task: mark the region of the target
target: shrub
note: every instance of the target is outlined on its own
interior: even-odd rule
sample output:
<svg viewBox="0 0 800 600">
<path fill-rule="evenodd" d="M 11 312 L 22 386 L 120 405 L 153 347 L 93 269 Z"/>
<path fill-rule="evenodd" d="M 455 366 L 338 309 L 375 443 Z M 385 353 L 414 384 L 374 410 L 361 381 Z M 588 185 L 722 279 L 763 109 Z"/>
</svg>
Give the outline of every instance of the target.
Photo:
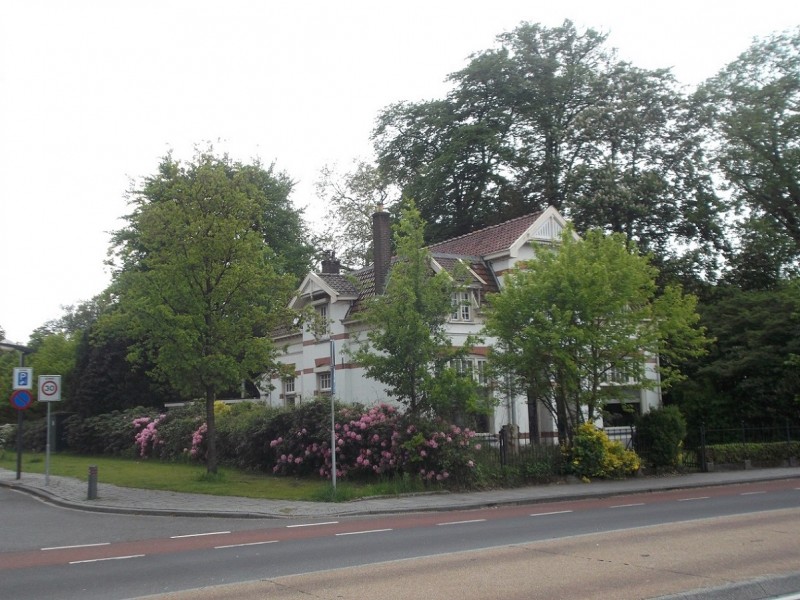
<svg viewBox="0 0 800 600">
<path fill-rule="evenodd" d="M 755 443 L 737 443 L 710 445 L 706 449 L 707 459 L 718 464 L 739 464 L 747 460 L 762 464 L 776 465 L 791 458 L 800 458 L 800 442 L 795 441 L 791 442 Z"/>
<path fill-rule="evenodd" d="M 635 442 L 637 452 L 648 465 L 656 468 L 678 466 L 681 455 L 683 441 L 686 435 L 686 421 L 676 406 L 668 406 L 660 409 L 653 410 L 637 418 Z"/>
<path fill-rule="evenodd" d="M 16 445 L 15 439 L 16 437 L 16 425 L 12 424 L 4 424 L 0 426 L 0 450 L 11 447 Z"/>
<path fill-rule="evenodd" d="M 71 450 L 80 454 L 100 454 L 133 456 L 135 436 L 137 432 L 133 423 L 136 418 L 146 417 L 150 420 L 158 414 L 149 409 L 140 407 L 84 418 L 76 414 L 65 421 L 66 437 L 68 446 Z"/>
<path fill-rule="evenodd" d="M 466 485 L 475 479 L 473 432 L 430 419 L 412 418 L 400 413 L 393 406 L 381 405 L 366 410 L 360 407 L 340 407 L 335 413 L 336 477 L 353 477 L 370 478 L 407 473 L 428 483 L 441 483 L 451 485 Z M 331 452 L 330 409 L 326 401 L 307 405 L 275 419 L 290 426 L 268 444 L 274 453 L 274 473 L 288 475 L 316 474 L 330 478 L 332 466 Z"/>
<path fill-rule="evenodd" d="M 578 432 L 574 438 L 571 450 L 570 469 L 573 474 L 583 478 L 599 477 L 604 478 L 621 478 L 638 471 L 640 465 L 638 457 L 635 452 L 626 449 L 618 442 L 612 442 L 603 431 L 598 429 L 592 423 L 584 423 L 578 427 Z"/>
<path fill-rule="evenodd" d="M 244 469 L 270 471 L 273 465 L 273 454 L 269 446 L 270 441 L 279 435 L 275 428 L 275 416 L 288 411 L 251 402 L 244 402 L 230 406 L 230 411 L 220 414 L 217 426 L 219 461 Z"/>
</svg>

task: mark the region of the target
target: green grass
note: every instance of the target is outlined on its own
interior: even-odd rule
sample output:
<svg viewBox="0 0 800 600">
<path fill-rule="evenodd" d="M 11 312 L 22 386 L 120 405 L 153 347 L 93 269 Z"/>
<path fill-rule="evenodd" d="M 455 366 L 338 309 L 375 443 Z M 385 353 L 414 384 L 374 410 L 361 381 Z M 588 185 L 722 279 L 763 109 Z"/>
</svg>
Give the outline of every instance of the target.
<svg viewBox="0 0 800 600">
<path fill-rule="evenodd" d="M 265 499 L 313 501 L 344 501 L 373 496 L 391 496 L 406 493 L 413 493 L 425 490 L 421 482 L 404 477 L 368 483 L 338 480 L 335 495 L 329 481 L 320 479 L 281 477 L 223 467 L 219 467 L 217 475 L 207 473 L 204 467 L 187 463 L 175 463 L 102 456 L 84 456 L 67 453 L 53 453 L 50 459 L 50 474 L 54 476 L 65 476 L 87 481 L 89 466 L 96 466 L 98 470 L 98 482 L 126 487 L 225 496 L 235 496 Z M 45 454 L 23 452 L 22 473 L 45 473 Z M 0 450 L 0 468 L 16 471 L 17 452 L 11 450 Z"/>
</svg>

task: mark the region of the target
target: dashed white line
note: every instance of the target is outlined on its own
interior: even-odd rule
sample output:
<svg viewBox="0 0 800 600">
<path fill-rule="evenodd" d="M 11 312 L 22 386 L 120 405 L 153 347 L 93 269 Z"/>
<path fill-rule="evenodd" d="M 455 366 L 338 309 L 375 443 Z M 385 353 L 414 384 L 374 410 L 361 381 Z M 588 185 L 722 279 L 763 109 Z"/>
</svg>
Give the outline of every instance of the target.
<svg viewBox="0 0 800 600">
<path fill-rule="evenodd" d="M 764 491 L 752 491 L 750 492 L 746 492 L 739 494 L 743 496 L 752 495 L 765 494 L 768 492 Z"/>
<path fill-rule="evenodd" d="M 532 517 L 545 516 L 562 514 L 571 513 L 574 511 L 570 510 L 563 510 L 561 511 L 556 511 L 539 513 L 535 513 L 530 515 Z"/>
<path fill-rule="evenodd" d="M 270 544 L 277 543 L 279 540 L 268 540 L 270 541 L 265 541 L 245 543 L 226 545 L 219 546 L 215 546 L 214 549 L 225 549 L 241 547 L 254 546 Z"/>
<path fill-rule="evenodd" d="M 327 521 L 329 522 L 309 523 L 301 524 L 287 525 L 286 528 L 294 528 L 309 527 L 325 525 L 334 524 L 338 524 L 338 521 Z"/>
<path fill-rule="evenodd" d="M 334 535 L 339 536 L 357 535 L 374 533 L 392 531 L 391 527 L 384 529 L 367 530 L 359 531 L 338 533 Z"/>
<path fill-rule="evenodd" d="M 468 520 L 449 522 L 437 523 L 438 527 L 439 526 L 458 525 L 475 523 L 486 522 L 486 519 L 474 519 L 472 520 Z"/>
<path fill-rule="evenodd" d="M 120 556 L 114 557 L 109 557 L 94 559 L 75 561 L 71 561 L 69 564 L 73 565 L 100 562 L 104 561 L 121 560 L 136 558 L 144 557 L 144 554 L 137 554 L 135 555 Z"/>
<path fill-rule="evenodd" d="M 47 551 L 60 550 L 73 549 L 94 547 L 105 546 L 110 545 L 110 542 L 104 542 L 102 543 L 98 543 L 75 545 L 71 545 L 55 547 L 51 547 L 41 548 L 41 551 Z"/>
<path fill-rule="evenodd" d="M 615 505 L 609 507 L 610 509 L 623 508 L 633 507 L 640 506 L 644 505 L 646 503 L 629 503 L 631 504 Z"/>
<path fill-rule="evenodd" d="M 170 539 L 179 539 L 197 537 L 209 536 L 230 534 L 230 531 L 219 531 L 217 532 L 211 532 L 192 534 L 179 535 L 171 536 Z"/>
<path fill-rule="evenodd" d="M 680 502 L 696 501 L 701 500 L 710 499 L 710 497 L 706 496 L 702 496 L 704 497 L 694 497 L 678 499 L 677 501 Z"/>
</svg>

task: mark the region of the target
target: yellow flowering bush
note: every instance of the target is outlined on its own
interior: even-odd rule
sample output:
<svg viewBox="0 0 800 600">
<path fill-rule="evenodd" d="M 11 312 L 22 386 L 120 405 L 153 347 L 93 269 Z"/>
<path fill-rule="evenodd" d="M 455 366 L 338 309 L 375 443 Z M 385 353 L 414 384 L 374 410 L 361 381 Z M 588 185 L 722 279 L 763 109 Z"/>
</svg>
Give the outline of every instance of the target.
<svg viewBox="0 0 800 600">
<path fill-rule="evenodd" d="M 636 473 L 640 466 L 640 459 L 634 451 L 625 449 L 620 443 L 611 441 L 603 431 L 598 429 L 592 423 L 584 423 L 578 427 L 573 443 L 569 465 L 573 474 L 584 479 L 593 477 L 606 478 L 621 478 Z"/>
</svg>

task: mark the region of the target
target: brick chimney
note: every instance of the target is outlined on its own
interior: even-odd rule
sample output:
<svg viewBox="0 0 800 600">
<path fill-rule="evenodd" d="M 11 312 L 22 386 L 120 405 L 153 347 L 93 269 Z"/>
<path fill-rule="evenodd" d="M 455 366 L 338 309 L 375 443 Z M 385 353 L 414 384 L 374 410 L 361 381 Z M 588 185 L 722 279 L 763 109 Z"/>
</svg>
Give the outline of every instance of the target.
<svg viewBox="0 0 800 600">
<path fill-rule="evenodd" d="M 391 231 L 389 213 L 385 211 L 382 204 L 379 204 L 376 211 L 372 216 L 373 238 L 373 256 L 375 287 L 375 295 L 383 294 L 385 290 L 385 285 L 391 258 Z"/>
<path fill-rule="evenodd" d="M 340 261 L 335 256 L 335 251 L 323 251 L 323 257 L 321 262 L 322 274 L 340 274 L 341 265 Z"/>
</svg>

